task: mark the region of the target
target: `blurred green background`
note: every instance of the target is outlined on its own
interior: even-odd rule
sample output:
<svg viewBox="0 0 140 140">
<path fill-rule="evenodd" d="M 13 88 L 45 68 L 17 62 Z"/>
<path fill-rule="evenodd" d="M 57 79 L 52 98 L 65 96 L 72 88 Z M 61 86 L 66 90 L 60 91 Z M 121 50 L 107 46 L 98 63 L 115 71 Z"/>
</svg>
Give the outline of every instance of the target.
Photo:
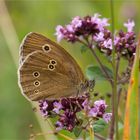
<svg viewBox="0 0 140 140">
<path fill-rule="evenodd" d="M 109 0 L 10 0 L 6 0 L 4 6 L 3 2 L 5 1 L 0 1 L 0 91 L 0 140 L 24 140 L 29 139 L 30 132 L 29 125 L 32 123 L 36 132 L 41 132 L 40 128 L 30 103 L 21 95 L 17 82 L 17 68 L 15 64 L 18 63 L 16 56 L 18 56 L 19 44 L 27 33 L 32 31 L 34 32 L 38 32 L 45 35 L 52 40 L 56 41 L 55 33 L 55 29 L 57 25 L 64 25 L 68 23 L 72 18 L 72 17 L 79 16 L 93 15 L 94 13 L 98 13 L 105 17 L 110 18 L 110 4 Z M 114 8 L 115 14 L 115 26 L 116 30 L 121 28 L 124 29 L 123 24 L 128 18 L 133 18 L 136 23 L 136 30 L 138 33 L 140 22 L 140 15 L 139 17 L 140 9 L 140 0 L 115 0 L 115 4 Z M 88 51 L 85 53 L 81 54 L 79 44 L 69 44 L 62 41 L 61 44 L 76 60 L 80 65 L 84 73 L 87 65 L 92 64 L 96 65 L 96 62 L 90 52 Z M 103 94 L 109 91 L 108 83 L 104 82 L 98 82 L 95 90 L 99 91 Z M 106 63 L 104 56 L 100 56 L 101 62 Z M 6 13 L 5 5 L 7 7 L 8 13 Z M 16 62 L 14 62 L 13 56 L 15 58 Z M 8 20 L 4 20 L 8 17 Z M 40 137 L 39 139 L 44 139 Z"/>
</svg>

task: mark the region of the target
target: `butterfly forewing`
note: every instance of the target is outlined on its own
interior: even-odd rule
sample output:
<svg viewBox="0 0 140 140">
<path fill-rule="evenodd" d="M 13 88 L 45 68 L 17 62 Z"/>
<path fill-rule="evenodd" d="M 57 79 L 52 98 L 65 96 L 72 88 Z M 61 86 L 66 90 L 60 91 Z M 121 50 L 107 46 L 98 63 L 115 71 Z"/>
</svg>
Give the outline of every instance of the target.
<svg viewBox="0 0 140 140">
<path fill-rule="evenodd" d="M 42 35 L 37 33 L 32 32 L 28 34 L 27 34 L 23 40 L 20 46 L 20 64 L 22 64 L 22 63 L 27 56 L 33 52 L 39 50 L 43 50 L 43 46 L 46 45 L 48 45 L 50 47 L 50 51 L 48 53 L 48 57 L 51 51 L 51 53 L 54 52 L 58 54 L 53 57 L 56 57 L 63 58 L 64 61 L 63 61 L 65 64 L 65 61 L 69 61 L 71 64 L 71 69 L 75 69 L 73 70 L 79 73 L 76 74 L 78 75 L 77 79 L 84 79 L 83 73 L 82 72 L 80 68 L 76 62 L 71 55 L 67 52 L 59 45 Z"/>
</svg>

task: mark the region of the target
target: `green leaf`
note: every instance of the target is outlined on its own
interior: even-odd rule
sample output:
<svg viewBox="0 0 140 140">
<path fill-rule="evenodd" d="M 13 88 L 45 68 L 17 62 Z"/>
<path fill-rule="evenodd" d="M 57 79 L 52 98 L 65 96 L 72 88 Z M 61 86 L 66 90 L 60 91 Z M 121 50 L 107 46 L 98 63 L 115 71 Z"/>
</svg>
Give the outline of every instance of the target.
<svg viewBox="0 0 140 140">
<path fill-rule="evenodd" d="M 88 47 L 83 45 L 82 47 L 81 45 L 81 53 L 85 53 L 88 49 Z"/>
<path fill-rule="evenodd" d="M 101 67 L 91 65 L 87 67 L 86 71 L 86 75 L 89 80 L 106 80 L 106 78 L 104 74 L 100 68 Z M 111 78 L 113 77 L 113 73 L 112 72 L 108 67 L 104 66 L 104 68 L 108 74 Z"/>
<path fill-rule="evenodd" d="M 100 119 L 93 124 L 93 129 L 95 133 L 100 132 L 103 130 L 104 130 L 105 126 L 106 128 L 106 122 L 102 119 Z"/>
<path fill-rule="evenodd" d="M 139 138 L 139 134 L 140 130 L 138 125 L 139 121 L 139 117 L 138 119 L 139 113 L 138 115 L 139 111 L 139 70 L 140 62 L 139 64 L 140 56 L 140 39 L 139 41 L 136 52 L 135 56 L 135 60 L 134 61 L 131 73 L 131 77 L 129 83 L 127 94 L 127 98 L 125 111 L 124 124 L 123 140 L 138 140 Z"/>
<path fill-rule="evenodd" d="M 78 126 L 77 125 L 74 129 L 74 134 L 76 137 L 80 137 L 78 136 L 80 135 L 82 131 L 82 127 Z"/>
<path fill-rule="evenodd" d="M 110 77 L 111 78 L 113 78 L 113 73 L 111 69 L 104 65 L 103 65 L 105 69 Z"/>
<path fill-rule="evenodd" d="M 122 122 L 118 122 L 118 126 L 119 134 L 119 139 L 122 140 L 123 132 L 124 124 L 123 126 Z M 115 137 L 117 136 L 115 135 L 114 135 Z"/>
</svg>

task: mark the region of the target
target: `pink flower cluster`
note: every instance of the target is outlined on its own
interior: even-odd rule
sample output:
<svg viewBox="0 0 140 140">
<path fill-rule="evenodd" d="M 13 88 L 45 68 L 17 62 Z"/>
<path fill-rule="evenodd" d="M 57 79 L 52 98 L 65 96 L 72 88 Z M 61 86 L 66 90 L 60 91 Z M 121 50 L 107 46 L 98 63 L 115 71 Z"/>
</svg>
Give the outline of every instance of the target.
<svg viewBox="0 0 140 140">
<path fill-rule="evenodd" d="M 52 117 L 57 116 L 58 119 L 55 125 L 57 130 L 65 129 L 69 131 L 72 131 L 74 127 L 81 125 L 82 128 L 82 123 L 80 123 L 85 121 L 84 118 L 87 117 L 92 118 L 94 122 L 95 118 L 96 118 L 96 121 L 99 118 L 103 118 L 106 123 L 108 123 L 111 119 L 112 113 L 106 113 L 106 110 L 107 106 L 104 100 L 98 100 L 93 103 L 89 101 L 89 95 L 87 94 L 80 97 L 74 98 L 61 98 L 63 99 L 53 101 L 43 100 L 39 102 L 40 111 L 44 117 Z M 82 119 L 76 114 L 79 112 L 84 112 L 81 114 L 85 114 Z"/>
<path fill-rule="evenodd" d="M 83 106 L 85 111 L 89 117 L 100 117 L 104 119 L 107 124 L 110 120 L 112 115 L 112 113 L 105 113 L 105 111 L 107 107 L 106 102 L 105 104 L 105 100 L 99 100 L 95 101 L 93 106 L 90 107 L 89 101 L 87 100 L 86 100 L 82 103 L 82 107 Z"/>
<path fill-rule="evenodd" d="M 106 29 L 102 32 L 100 32 L 93 37 L 97 47 L 100 51 L 105 52 L 109 55 L 111 54 L 113 48 L 113 44 L 114 45 L 116 53 L 120 53 L 122 56 L 126 56 L 128 58 L 133 57 L 133 54 L 134 56 L 136 50 L 136 46 L 137 44 L 135 40 L 136 38 L 136 36 L 133 30 L 134 24 L 135 26 L 134 21 L 127 20 L 129 21 L 126 23 L 124 23 L 124 26 L 127 27 L 127 32 L 125 32 L 122 30 L 121 30 L 114 35 L 114 42 L 112 42 L 112 35 L 110 31 Z"/>
<path fill-rule="evenodd" d="M 121 30 L 114 35 L 114 41 L 112 41 L 112 34 L 110 30 L 106 28 L 108 27 L 106 26 L 110 26 L 110 25 L 107 18 L 101 18 L 101 15 L 97 14 L 94 14 L 94 16 L 87 16 L 82 18 L 78 16 L 72 19 L 72 21 L 67 25 L 63 27 L 64 26 L 59 25 L 56 27 L 56 31 L 57 41 L 59 42 L 63 39 L 68 40 L 66 41 L 71 42 L 73 43 L 82 41 L 86 43 L 87 41 L 88 40 L 90 45 L 89 47 L 95 48 L 92 46 L 95 46 L 102 52 L 106 53 L 107 55 L 111 55 L 113 47 L 114 45 L 116 53 L 119 53 L 124 56 L 131 57 L 135 54 L 137 42 L 136 44 L 136 40 L 135 42 L 136 36 L 133 30 L 133 29 L 135 25 L 134 21 L 130 20 L 127 21 L 129 22 L 124 23 L 124 25 L 127 29 L 127 31 L 125 32 Z"/>
<path fill-rule="evenodd" d="M 99 18 L 100 16 L 99 14 L 95 14 L 93 17 L 89 16 L 87 16 L 83 18 L 82 18 L 78 16 L 72 19 L 71 23 L 67 25 L 64 27 L 60 25 L 59 24 L 56 28 L 56 32 L 57 40 L 59 43 L 63 38 L 67 40 L 68 41 L 73 42 L 78 41 L 79 38 L 83 36 L 95 35 L 95 34 L 100 32 L 104 30 L 104 27 L 109 26 L 108 19 L 104 18 Z"/>
</svg>

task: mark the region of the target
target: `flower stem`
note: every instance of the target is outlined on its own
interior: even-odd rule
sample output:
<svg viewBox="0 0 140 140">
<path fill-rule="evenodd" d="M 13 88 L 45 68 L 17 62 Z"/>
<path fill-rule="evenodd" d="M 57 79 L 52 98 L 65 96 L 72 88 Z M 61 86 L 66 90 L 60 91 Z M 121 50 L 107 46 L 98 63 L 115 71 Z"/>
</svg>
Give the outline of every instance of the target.
<svg viewBox="0 0 140 140">
<path fill-rule="evenodd" d="M 0 0 L 0 28 L 5 38 L 7 45 L 8 48 L 12 57 L 16 68 L 18 69 L 18 57 L 19 59 L 18 53 L 19 55 L 18 51 L 17 46 L 19 46 L 19 40 L 14 26 L 12 20 L 10 16 L 6 5 L 6 1 L 4 0 Z M 41 128 L 44 133 L 46 132 L 46 128 L 49 129 L 49 125 L 48 127 L 46 123 L 45 124 L 41 117 L 39 113 L 35 113 L 35 115 L 39 123 Z M 45 139 L 51 139 L 56 140 L 56 137 L 54 136 L 49 137 L 46 135 L 45 134 Z M 32 107 L 37 106 L 37 104 L 33 103 L 32 102 Z"/>
<path fill-rule="evenodd" d="M 104 137 L 96 133 L 94 133 L 95 137 L 99 139 L 100 140 L 106 140 Z"/>
<path fill-rule="evenodd" d="M 99 64 L 102 70 L 106 76 L 107 79 L 110 83 L 112 87 L 113 85 L 113 83 L 110 77 L 104 67 L 100 60 L 93 49 L 91 47 L 90 49 L 95 58 Z"/>
<path fill-rule="evenodd" d="M 84 129 L 83 134 L 83 140 L 86 140 L 86 131 Z"/>
<path fill-rule="evenodd" d="M 118 127 L 118 103 L 117 88 L 117 68 L 116 63 L 115 52 L 115 48 L 113 44 L 113 49 L 112 53 L 113 57 L 113 64 L 114 80 L 113 87 L 112 92 L 113 90 L 112 97 L 112 120 L 110 128 L 110 136 L 109 136 L 111 140 L 113 140 L 114 134 L 114 128 L 116 132 L 116 140 L 119 140 Z M 112 42 L 114 42 L 114 7 L 113 0 L 110 0 L 111 15 L 112 23 Z M 114 127 L 115 125 L 115 129 Z"/>
<path fill-rule="evenodd" d="M 90 140 L 94 140 L 94 132 L 92 126 L 90 126 L 89 129 L 90 136 Z"/>
<path fill-rule="evenodd" d="M 90 49 L 96 60 L 100 66 L 102 71 L 103 71 L 106 76 L 106 78 L 110 83 L 112 87 L 113 85 L 113 84 L 112 80 L 108 74 L 106 70 L 98 57 L 95 52 L 92 48 L 90 43 L 87 41 L 87 43 L 86 43 L 83 41 L 79 39 L 78 40 L 78 41 L 89 48 L 90 48 Z"/>
<path fill-rule="evenodd" d="M 116 68 L 117 81 L 119 78 L 119 74 L 118 76 L 119 71 L 120 61 L 120 55 L 118 53 L 117 57 Z"/>
<path fill-rule="evenodd" d="M 75 140 L 61 133 L 56 133 L 56 135 L 60 136 L 60 137 L 65 139 L 66 140 Z"/>
</svg>

